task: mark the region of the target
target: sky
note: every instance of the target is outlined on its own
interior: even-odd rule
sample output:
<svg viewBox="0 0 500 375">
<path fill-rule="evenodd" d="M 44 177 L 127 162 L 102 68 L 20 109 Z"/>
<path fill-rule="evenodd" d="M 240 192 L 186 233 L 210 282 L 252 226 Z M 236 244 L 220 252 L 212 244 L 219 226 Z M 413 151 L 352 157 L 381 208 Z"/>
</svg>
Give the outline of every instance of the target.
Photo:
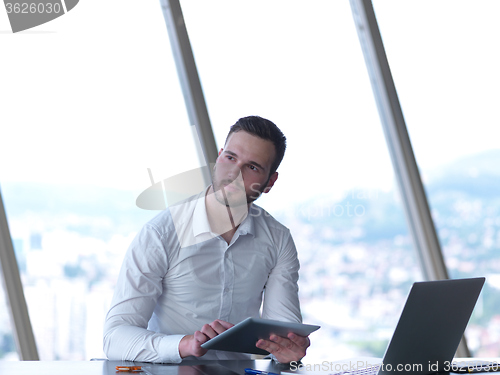
<svg viewBox="0 0 500 375">
<path fill-rule="evenodd" d="M 82 0 L 74 9 L 58 19 L 24 32 L 12 34 L 6 13 L 0 7 L 0 182 L 13 181 L 108 186 L 140 192 L 150 185 L 149 167 L 156 181 L 199 166 L 159 1 L 112 0 L 108 1 Z M 191 0 L 181 2 L 217 143 L 221 147 L 228 129 L 239 117 L 256 114 L 269 118 L 282 128 L 288 139 L 288 148 L 278 181 L 266 202 L 283 205 L 291 200 L 306 199 L 317 195 L 340 194 L 354 188 L 390 190 L 394 188 L 394 176 L 349 7 L 348 1 L 314 1 L 307 8 L 299 1 L 258 1 L 248 2 Z M 500 7 L 497 1 L 383 1 L 373 1 L 419 167 L 424 172 L 446 164 L 462 156 L 498 147 L 500 72 L 500 53 L 497 47 L 500 27 L 496 20 Z"/>
</svg>

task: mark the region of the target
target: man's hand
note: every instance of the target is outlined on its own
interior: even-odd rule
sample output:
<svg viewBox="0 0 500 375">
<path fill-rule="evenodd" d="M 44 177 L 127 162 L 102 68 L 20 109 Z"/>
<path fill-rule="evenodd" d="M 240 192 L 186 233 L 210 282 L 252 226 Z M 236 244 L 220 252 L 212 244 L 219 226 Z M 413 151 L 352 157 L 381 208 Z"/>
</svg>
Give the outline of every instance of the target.
<svg viewBox="0 0 500 375">
<path fill-rule="evenodd" d="M 196 331 L 193 335 L 184 336 L 181 340 L 179 344 L 179 353 L 182 359 L 188 356 L 193 356 L 198 357 L 202 356 L 208 351 L 201 347 L 202 344 L 221 333 L 230 328 L 234 326 L 234 324 L 218 319 L 209 324 L 205 324 L 200 331 Z"/>
<path fill-rule="evenodd" d="M 281 363 L 287 363 L 301 360 L 306 354 L 306 350 L 310 345 L 310 341 L 308 337 L 296 335 L 296 334 L 290 332 L 286 338 L 275 335 L 271 335 L 269 340 L 260 339 L 256 344 L 257 348 L 263 349 L 274 355 L 277 360 Z"/>
</svg>

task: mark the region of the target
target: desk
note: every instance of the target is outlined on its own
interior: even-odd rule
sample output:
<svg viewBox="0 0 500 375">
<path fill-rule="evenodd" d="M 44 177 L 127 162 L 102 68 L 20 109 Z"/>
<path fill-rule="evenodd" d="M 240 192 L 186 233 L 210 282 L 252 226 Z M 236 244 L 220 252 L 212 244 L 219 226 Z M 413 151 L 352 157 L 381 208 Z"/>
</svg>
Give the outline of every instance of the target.
<svg viewBox="0 0 500 375">
<path fill-rule="evenodd" d="M 289 370 L 289 366 L 277 364 L 269 360 L 258 360 L 196 361 L 188 361 L 178 365 L 174 364 L 156 364 L 136 362 L 99 360 L 99 361 L 22 361 L 17 362 L 0 361 L 0 375 L 117 375 L 115 367 L 123 365 L 139 365 L 143 367 L 144 371 L 139 373 L 132 373 L 122 372 L 118 375 L 244 375 L 244 368 L 250 368 L 278 373 Z M 457 362 L 464 361 L 473 361 L 478 359 L 470 358 L 456 358 Z M 480 360 L 492 361 L 498 363 L 500 358 L 481 358 Z M 339 361 L 334 363 L 343 363 L 347 361 Z M 499 374 L 494 372 L 492 375 Z M 403 371 L 399 374 L 405 374 Z"/>
<path fill-rule="evenodd" d="M 115 367 L 122 365 L 139 365 L 143 367 L 144 371 L 139 373 L 133 373 L 121 372 L 120 375 L 216 375 L 244 375 L 244 369 L 249 367 L 255 369 L 280 373 L 280 370 L 284 370 L 288 368 L 283 365 L 279 365 L 269 360 L 238 360 L 216 361 L 192 361 L 184 362 L 178 365 L 172 364 L 157 364 L 122 361 L 111 361 L 102 360 L 98 361 L 34 361 L 4 362 L 0 361 L 0 375 L 117 375 Z"/>
</svg>

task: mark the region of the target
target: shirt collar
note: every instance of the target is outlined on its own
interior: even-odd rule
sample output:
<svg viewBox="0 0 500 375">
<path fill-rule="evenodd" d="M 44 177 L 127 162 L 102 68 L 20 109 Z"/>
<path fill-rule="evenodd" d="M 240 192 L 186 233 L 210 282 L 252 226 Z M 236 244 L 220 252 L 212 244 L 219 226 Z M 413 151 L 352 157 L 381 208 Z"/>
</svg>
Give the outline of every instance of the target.
<svg viewBox="0 0 500 375">
<path fill-rule="evenodd" d="M 211 233 L 210 226 L 208 219 L 205 202 L 205 197 L 207 193 L 209 187 L 203 191 L 198 195 L 193 215 L 193 234 L 195 237 L 203 233 Z"/>
<path fill-rule="evenodd" d="M 250 234 L 254 237 L 255 229 L 255 217 L 251 214 L 253 213 L 255 209 L 252 202 L 252 204 L 250 204 L 247 217 L 243 220 L 238 229 L 238 232 L 242 235 Z"/>
<path fill-rule="evenodd" d="M 211 233 L 211 229 L 206 209 L 205 200 L 209 187 L 199 194 L 196 200 L 196 204 L 194 209 L 193 218 L 193 234 L 195 237 L 201 234 L 206 233 Z M 248 215 L 242 222 L 238 228 L 237 232 L 241 235 L 249 234 L 254 235 L 255 227 L 254 219 L 255 212 L 260 213 L 252 204 L 249 207 Z"/>
</svg>

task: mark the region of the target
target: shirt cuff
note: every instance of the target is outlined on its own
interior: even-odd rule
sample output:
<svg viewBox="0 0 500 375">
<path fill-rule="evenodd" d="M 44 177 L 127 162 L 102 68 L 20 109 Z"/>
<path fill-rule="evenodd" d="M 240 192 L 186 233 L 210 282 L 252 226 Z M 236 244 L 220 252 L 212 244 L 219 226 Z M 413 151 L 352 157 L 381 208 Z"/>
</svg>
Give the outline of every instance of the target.
<svg viewBox="0 0 500 375">
<path fill-rule="evenodd" d="M 163 337 L 160 343 L 159 348 L 159 356 L 160 362 L 165 363 L 181 363 L 182 359 L 179 352 L 179 344 L 181 340 L 185 335 L 169 335 L 164 337 Z"/>
</svg>

